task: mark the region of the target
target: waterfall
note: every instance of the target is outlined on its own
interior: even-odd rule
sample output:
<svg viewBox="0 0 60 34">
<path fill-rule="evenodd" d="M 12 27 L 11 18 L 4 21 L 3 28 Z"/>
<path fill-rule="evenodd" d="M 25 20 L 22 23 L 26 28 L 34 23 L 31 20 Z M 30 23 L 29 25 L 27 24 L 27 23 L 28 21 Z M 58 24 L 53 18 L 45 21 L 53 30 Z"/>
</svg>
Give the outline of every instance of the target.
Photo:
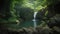
<svg viewBox="0 0 60 34">
<path fill-rule="evenodd" d="M 33 20 L 34 24 L 34 29 L 35 29 L 37 25 L 36 20 L 36 16 L 38 12 L 34 12 L 34 16 L 33 14 L 34 18 Z"/>
</svg>

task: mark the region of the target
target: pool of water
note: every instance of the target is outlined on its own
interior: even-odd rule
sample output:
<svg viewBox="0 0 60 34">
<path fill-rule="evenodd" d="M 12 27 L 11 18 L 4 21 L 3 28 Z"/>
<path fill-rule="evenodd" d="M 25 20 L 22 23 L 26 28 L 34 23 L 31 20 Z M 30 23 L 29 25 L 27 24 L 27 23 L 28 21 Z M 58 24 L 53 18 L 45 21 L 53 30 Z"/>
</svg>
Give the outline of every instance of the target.
<svg viewBox="0 0 60 34">
<path fill-rule="evenodd" d="M 20 25 L 14 24 L 7 24 L 8 28 L 19 29 L 23 28 L 23 27 L 27 28 L 32 27 L 34 27 L 34 22 L 30 20 L 31 21 L 25 21 L 19 24 Z M 38 24 L 36 25 L 39 25 L 43 22 L 40 22 L 39 20 L 35 22 Z"/>
</svg>

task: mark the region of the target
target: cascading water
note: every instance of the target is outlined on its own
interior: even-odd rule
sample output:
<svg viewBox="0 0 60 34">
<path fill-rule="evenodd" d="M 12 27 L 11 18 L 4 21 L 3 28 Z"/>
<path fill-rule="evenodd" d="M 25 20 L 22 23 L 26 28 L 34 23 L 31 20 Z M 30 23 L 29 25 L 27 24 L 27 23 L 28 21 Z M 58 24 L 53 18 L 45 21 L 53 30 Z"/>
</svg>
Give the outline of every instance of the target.
<svg viewBox="0 0 60 34">
<path fill-rule="evenodd" d="M 36 20 L 36 16 L 38 12 L 34 12 L 34 20 L 33 18 L 34 25 L 34 29 L 35 29 L 37 25 Z"/>
</svg>

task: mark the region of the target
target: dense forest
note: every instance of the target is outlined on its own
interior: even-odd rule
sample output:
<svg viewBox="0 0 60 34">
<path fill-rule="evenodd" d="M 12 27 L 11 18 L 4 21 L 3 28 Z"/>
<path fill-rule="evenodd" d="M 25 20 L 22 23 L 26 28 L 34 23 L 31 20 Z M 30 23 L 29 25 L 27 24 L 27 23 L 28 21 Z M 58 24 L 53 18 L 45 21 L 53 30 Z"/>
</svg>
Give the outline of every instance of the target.
<svg viewBox="0 0 60 34">
<path fill-rule="evenodd" d="M 60 34 L 60 0 L 0 0 L 0 34 Z"/>
</svg>

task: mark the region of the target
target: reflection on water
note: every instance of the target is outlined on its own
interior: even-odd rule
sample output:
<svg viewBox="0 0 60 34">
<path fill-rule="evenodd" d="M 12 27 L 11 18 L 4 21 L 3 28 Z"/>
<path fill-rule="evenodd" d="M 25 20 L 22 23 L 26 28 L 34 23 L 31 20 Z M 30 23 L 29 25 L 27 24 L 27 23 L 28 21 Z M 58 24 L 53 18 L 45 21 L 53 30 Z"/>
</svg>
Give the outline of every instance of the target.
<svg viewBox="0 0 60 34">
<path fill-rule="evenodd" d="M 14 28 L 19 29 L 25 27 L 27 27 L 25 28 L 34 27 L 34 23 L 31 19 L 30 21 L 25 21 L 21 23 L 17 26 L 16 24 L 7 24 L 8 28 L 13 28 L 16 29 Z M 37 25 L 41 25 L 39 24 L 43 23 L 38 20 L 36 21 Z"/>
<path fill-rule="evenodd" d="M 35 17 L 31 20 L 29 21 L 25 21 L 18 24 L 20 25 L 14 24 L 7 24 L 8 28 L 13 28 L 16 29 L 14 28 L 19 29 L 25 27 L 25 28 L 34 27 L 34 29 L 43 22 L 41 22 L 41 21 L 36 19 L 36 16 L 38 12 L 34 12 L 33 17 Z"/>
<path fill-rule="evenodd" d="M 35 29 L 37 25 L 36 20 L 36 16 L 38 12 L 34 12 L 34 16 L 33 14 L 34 18 L 33 20 L 34 24 L 34 29 Z"/>
</svg>

